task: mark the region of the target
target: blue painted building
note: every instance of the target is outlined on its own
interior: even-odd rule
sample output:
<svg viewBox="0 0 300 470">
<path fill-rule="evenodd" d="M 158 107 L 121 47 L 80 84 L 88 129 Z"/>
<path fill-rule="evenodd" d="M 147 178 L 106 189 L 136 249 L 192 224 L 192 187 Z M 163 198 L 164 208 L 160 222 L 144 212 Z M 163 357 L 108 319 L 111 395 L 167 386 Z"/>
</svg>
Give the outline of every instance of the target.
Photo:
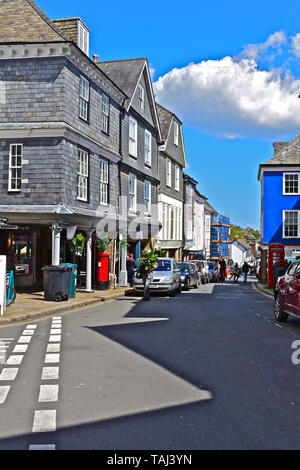
<svg viewBox="0 0 300 470">
<path fill-rule="evenodd" d="M 300 133 L 291 142 L 277 142 L 273 143 L 274 151 L 274 155 L 271 159 L 260 165 L 259 169 L 258 178 L 261 184 L 261 235 L 262 245 L 268 246 L 271 243 L 281 243 L 285 245 L 285 257 L 292 257 L 296 254 L 300 254 L 300 144 Z"/>
</svg>

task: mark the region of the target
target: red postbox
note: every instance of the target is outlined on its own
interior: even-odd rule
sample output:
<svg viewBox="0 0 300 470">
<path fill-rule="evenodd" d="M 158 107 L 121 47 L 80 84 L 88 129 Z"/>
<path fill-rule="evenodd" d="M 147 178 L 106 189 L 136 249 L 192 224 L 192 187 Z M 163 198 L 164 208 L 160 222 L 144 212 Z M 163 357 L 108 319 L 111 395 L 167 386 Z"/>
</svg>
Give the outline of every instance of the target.
<svg viewBox="0 0 300 470">
<path fill-rule="evenodd" d="M 101 290 L 105 290 L 110 288 L 110 255 L 106 253 L 101 253 L 97 254 L 97 287 Z"/>
<path fill-rule="evenodd" d="M 268 286 L 273 288 L 274 284 L 274 280 L 276 272 L 276 269 L 280 268 L 284 268 L 285 262 L 285 256 L 284 245 L 282 244 L 277 244 L 273 243 L 275 244 L 270 244 L 268 250 Z"/>
</svg>

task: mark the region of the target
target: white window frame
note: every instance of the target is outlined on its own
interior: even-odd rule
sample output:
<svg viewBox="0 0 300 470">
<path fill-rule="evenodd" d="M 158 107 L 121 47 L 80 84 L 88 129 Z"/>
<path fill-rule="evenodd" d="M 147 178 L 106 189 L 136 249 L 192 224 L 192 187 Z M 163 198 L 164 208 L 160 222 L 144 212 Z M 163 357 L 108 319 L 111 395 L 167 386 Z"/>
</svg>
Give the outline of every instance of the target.
<svg viewBox="0 0 300 470">
<path fill-rule="evenodd" d="M 77 199 L 86 202 L 88 201 L 88 193 L 89 171 L 89 156 L 88 152 L 78 149 L 78 158 L 77 181 Z"/>
<path fill-rule="evenodd" d="M 22 170 L 23 148 L 23 144 L 10 144 L 9 157 L 9 172 L 8 191 L 13 192 L 17 192 L 21 191 L 22 185 Z M 21 149 L 20 155 L 18 155 L 18 151 L 15 156 L 12 151 L 13 147 L 15 147 Z M 18 162 L 13 162 L 13 157 L 17 157 L 19 156 L 20 158 L 20 165 L 18 165 Z M 20 181 L 20 187 L 12 187 L 14 186 L 18 186 L 17 182 Z M 13 176 L 14 171 L 16 174 L 16 176 Z M 17 184 L 13 184 L 14 181 Z M 15 163 L 14 165 L 12 164 Z"/>
<path fill-rule="evenodd" d="M 129 185 L 128 189 L 129 199 L 129 203 L 128 208 L 130 212 L 136 212 L 137 204 L 137 178 L 135 174 L 130 173 L 129 176 Z M 131 191 L 131 180 L 133 180 L 134 186 L 133 191 Z M 130 203 L 130 199 L 131 195 L 133 199 L 133 203 L 131 207 Z"/>
<path fill-rule="evenodd" d="M 129 122 L 129 155 L 134 156 L 132 157 L 137 157 L 137 121 L 133 118 L 130 115 Z M 133 126 L 134 132 L 134 136 L 133 133 L 131 132 L 132 128 L 132 124 L 134 127 Z"/>
<path fill-rule="evenodd" d="M 172 168 L 171 161 L 170 159 L 166 157 L 166 185 L 170 187 L 172 186 Z"/>
<path fill-rule="evenodd" d="M 151 166 L 152 145 L 152 134 L 147 130 L 145 130 L 145 146 L 144 150 L 145 156 L 145 164 L 149 166 Z M 147 138 L 149 138 L 149 145 L 147 145 Z"/>
<path fill-rule="evenodd" d="M 286 172 L 284 173 L 283 174 L 283 195 L 288 195 L 292 196 L 296 195 L 300 195 L 300 179 L 299 177 L 300 173 L 296 172 Z M 285 186 L 286 178 L 287 175 L 292 176 L 296 175 L 298 178 L 298 192 L 296 193 L 297 192 L 292 193 L 286 192 Z"/>
<path fill-rule="evenodd" d="M 177 122 L 175 120 L 174 123 L 174 143 L 177 147 L 179 144 L 179 126 Z"/>
<path fill-rule="evenodd" d="M 152 189 L 150 181 L 145 180 L 144 185 L 144 199 L 145 211 L 145 215 L 151 215 L 151 191 Z M 146 196 L 146 187 L 150 188 L 149 189 L 148 199 Z"/>
<path fill-rule="evenodd" d="M 179 192 L 180 190 L 180 169 L 179 165 L 176 164 L 175 167 L 175 190 Z"/>
<path fill-rule="evenodd" d="M 78 20 L 77 27 L 77 43 L 79 48 L 88 56 L 89 54 L 89 33 L 80 20 Z"/>
<path fill-rule="evenodd" d="M 143 86 L 139 84 L 138 87 L 138 95 L 139 105 L 140 109 L 144 110 L 145 106 L 145 92 Z"/>
<path fill-rule="evenodd" d="M 80 75 L 79 96 L 79 117 L 87 122 L 89 118 L 89 113 L 90 91 L 90 84 L 88 80 L 82 75 Z"/>
<path fill-rule="evenodd" d="M 102 94 L 101 107 L 101 131 L 107 134 L 109 133 L 109 123 L 110 105 L 110 101 L 109 97 L 105 94 Z"/>
<path fill-rule="evenodd" d="M 100 158 L 100 204 L 103 205 L 108 205 L 108 198 L 109 178 L 109 163 L 106 159 Z"/>
<path fill-rule="evenodd" d="M 283 216 L 282 220 L 283 220 L 282 238 L 287 239 L 295 239 L 300 238 L 300 229 L 299 231 L 300 223 L 300 211 L 298 210 L 283 210 Z M 297 219 L 298 226 L 297 231 L 297 235 L 295 236 L 286 236 L 285 233 L 285 223 L 286 213 L 288 212 L 296 212 L 298 216 Z"/>
</svg>

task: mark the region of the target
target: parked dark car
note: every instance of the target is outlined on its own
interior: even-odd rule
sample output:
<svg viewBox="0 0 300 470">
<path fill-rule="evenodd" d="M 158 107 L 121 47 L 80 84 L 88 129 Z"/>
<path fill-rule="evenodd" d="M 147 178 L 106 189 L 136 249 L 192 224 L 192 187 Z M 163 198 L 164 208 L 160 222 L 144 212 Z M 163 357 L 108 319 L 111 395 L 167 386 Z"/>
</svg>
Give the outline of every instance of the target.
<svg viewBox="0 0 300 470">
<path fill-rule="evenodd" d="M 181 285 L 182 289 L 184 289 L 189 290 L 191 287 L 198 288 L 199 283 L 199 279 L 197 267 L 196 267 L 195 263 L 183 262 L 184 263 L 179 263 L 179 268 L 181 272 Z"/>
<path fill-rule="evenodd" d="M 209 281 L 212 282 L 217 282 L 219 279 L 219 274 L 218 267 L 216 263 L 212 261 L 208 261 L 208 267 Z"/>
<path fill-rule="evenodd" d="M 275 286 L 274 293 L 274 316 L 276 321 L 283 322 L 288 319 L 288 315 L 292 315 L 300 318 L 300 262 L 298 261 L 292 264 L 284 275 L 278 278 Z"/>
</svg>

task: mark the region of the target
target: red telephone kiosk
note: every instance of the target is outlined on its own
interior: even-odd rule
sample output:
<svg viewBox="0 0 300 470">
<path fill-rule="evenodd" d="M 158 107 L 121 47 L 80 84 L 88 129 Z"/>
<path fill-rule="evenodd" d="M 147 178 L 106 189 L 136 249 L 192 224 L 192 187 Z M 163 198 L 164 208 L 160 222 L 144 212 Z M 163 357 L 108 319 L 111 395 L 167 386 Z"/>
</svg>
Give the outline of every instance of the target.
<svg viewBox="0 0 300 470">
<path fill-rule="evenodd" d="M 273 243 L 275 244 L 270 244 L 268 250 L 268 286 L 273 288 L 274 284 L 274 277 L 276 273 L 276 269 L 279 268 L 284 268 L 285 262 L 285 258 L 284 245 L 280 244 L 277 244 Z"/>
<path fill-rule="evenodd" d="M 99 290 L 105 290 L 110 288 L 110 255 L 106 253 L 101 253 L 97 254 L 97 286 Z"/>
</svg>

